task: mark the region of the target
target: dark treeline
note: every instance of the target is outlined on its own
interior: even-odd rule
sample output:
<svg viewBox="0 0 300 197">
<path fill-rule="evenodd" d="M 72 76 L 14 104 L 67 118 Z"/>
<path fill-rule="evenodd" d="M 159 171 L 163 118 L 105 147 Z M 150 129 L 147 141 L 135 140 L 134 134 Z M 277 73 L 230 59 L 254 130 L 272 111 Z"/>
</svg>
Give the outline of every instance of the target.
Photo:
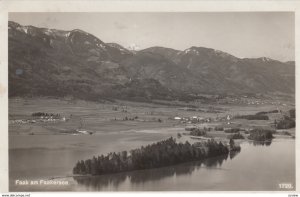
<svg viewBox="0 0 300 197">
<path fill-rule="evenodd" d="M 266 115 L 260 114 L 257 114 L 253 115 L 243 115 L 235 116 L 236 119 L 240 119 L 255 120 L 269 120 L 269 117 Z"/>
<path fill-rule="evenodd" d="M 256 113 L 256 115 L 261 115 L 273 113 L 279 113 L 279 110 L 273 110 L 269 111 L 264 111 Z"/>
<path fill-rule="evenodd" d="M 221 155 L 228 155 L 229 151 L 228 147 L 220 142 L 219 143 L 213 140 L 209 140 L 206 142 L 199 142 L 192 145 L 188 142 L 182 143 L 176 143 L 175 139 L 171 137 L 171 138 L 136 149 L 132 150 L 127 153 L 127 151 L 124 151 L 116 153 L 115 152 L 107 154 L 106 156 L 102 155 L 91 159 L 78 161 L 73 170 L 73 174 L 89 175 L 97 175 L 121 172 L 135 170 L 148 169 L 155 168 L 177 164 L 185 162 L 194 161 L 198 161 L 206 158 L 213 157 Z"/>
<path fill-rule="evenodd" d="M 208 127 L 199 128 L 197 127 L 186 127 L 185 130 L 188 131 L 203 131 L 208 132 L 212 130 L 214 128 Z"/>
</svg>

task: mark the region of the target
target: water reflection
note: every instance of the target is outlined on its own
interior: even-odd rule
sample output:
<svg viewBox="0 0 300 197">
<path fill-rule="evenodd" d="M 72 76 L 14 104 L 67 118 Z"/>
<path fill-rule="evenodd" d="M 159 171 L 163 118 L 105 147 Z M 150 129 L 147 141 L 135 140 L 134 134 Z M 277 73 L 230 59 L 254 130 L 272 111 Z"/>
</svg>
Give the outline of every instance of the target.
<svg viewBox="0 0 300 197">
<path fill-rule="evenodd" d="M 229 156 L 231 160 L 237 155 L 238 155 L 239 152 L 240 154 L 240 150 L 238 151 L 231 152 L 230 151 Z"/>
<path fill-rule="evenodd" d="M 83 185 L 94 190 L 100 190 L 103 188 L 110 186 L 112 186 L 116 188 L 118 187 L 120 183 L 122 183 L 126 180 L 127 176 L 127 175 L 123 173 L 118 173 L 120 174 L 114 174 L 102 176 L 81 177 L 73 177 L 76 182 L 80 185 Z"/>
<path fill-rule="evenodd" d="M 143 170 L 106 175 L 86 177 L 73 177 L 76 182 L 80 185 L 82 185 L 93 190 L 101 190 L 105 188 L 111 188 L 109 187 L 117 188 L 122 182 L 128 181 L 132 184 L 142 184 L 146 182 L 153 181 L 161 180 L 165 178 L 176 176 L 176 177 L 184 175 L 190 175 L 196 170 L 202 167 L 214 169 L 222 165 L 224 161 L 228 159 L 228 155 L 227 155 L 217 157 L 208 159 L 201 161 L 186 163 L 178 165 L 160 168 L 155 169 Z M 231 159 L 239 153 L 237 152 L 234 154 L 230 154 L 229 156 Z"/>
<path fill-rule="evenodd" d="M 214 158 L 210 158 L 203 161 L 204 166 L 207 167 L 216 167 L 221 166 L 224 160 L 227 160 L 228 156 L 229 155 L 225 155 L 223 156 L 216 157 Z"/>
<path fill-rule="evenodd" d="M 267 140 L 269 141 L 250 141 L 249 143 L 254 145 L 255 146 L 270 146 L 272 144 L 272 140 Z"/>
</svg>

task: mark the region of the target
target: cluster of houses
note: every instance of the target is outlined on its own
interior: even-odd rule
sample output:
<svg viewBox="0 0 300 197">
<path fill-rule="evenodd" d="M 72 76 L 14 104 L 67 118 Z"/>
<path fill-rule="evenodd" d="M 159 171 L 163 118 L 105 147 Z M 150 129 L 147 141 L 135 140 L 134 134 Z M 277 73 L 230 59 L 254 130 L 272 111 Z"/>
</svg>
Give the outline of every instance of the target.
<svg viewBox="0 0 300 197">
<path fill-rule="evenodd" d="M 35 119 L 31 119 L 21 120 L 23 119 L 17 120 L 10 120 L 9 123 L 12 124 L 30 124 L 28 123 L 33 124 L 39 122 L 66 122 L 68 119 L 65 117 L 58 117 L 60 118 L 51 116 L 48 117 L 46 116 L 40 116 L 42 117 L 39 117 Z"/>
<path fill-rule="evenodd" d="M 36 120 L 9 120 L 9 123 L 12 124 L 21 124 L 32 123 L 36 123 Z"/>
<path fill-rule="evenodd" d="M 278 105 L 286 106 L 287 104 L 279 102 L 272 101 L 264 99 L 253 99 L 245 97 L 246 98 L 228 98 L 221 100 L 218 101 L 219 104 L 237 104 L 254 105 L 263 105 L 267 104 Z"/>
<path fill-rule="evenodd" d="M 194 124 L 199 123 L 209 123 L 213 121 L 223 121 L 228 123 L 226 124 L 232 124 L 232 122 L 230 122 L 233 118 L 233 116 L 229 114 L 223 117 L 217 117 L 213 120 L 212 118 L 208 117 L 204 118 L 206 117 L 193 116 L 189 117 L 180 117 L 178 116 L 174 117 L 174 120 L 180 121 L 182 123 Z"/>
<path fill-rule="evenodd" d="M 181 121 L 181 123 L 199 123 L 210 122 L 213 120 L 210 118 L 206 118 L 197 116 L 187 117 L 181 117 L 178 116 L 174 117 L 174 121 L 175 120 Z"/>
</svg>

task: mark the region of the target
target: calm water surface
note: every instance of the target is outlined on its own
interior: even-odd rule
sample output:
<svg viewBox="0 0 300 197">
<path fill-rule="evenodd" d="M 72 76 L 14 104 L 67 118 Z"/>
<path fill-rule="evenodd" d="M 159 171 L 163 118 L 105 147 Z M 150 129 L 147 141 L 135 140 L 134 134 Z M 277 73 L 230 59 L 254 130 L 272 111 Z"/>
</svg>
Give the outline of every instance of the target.
<svg viewBox="0 0 300 197">
<path fill-rule="evenodd" d="M 77 160 L 89 158 L 96 155 L 113 151 L 127 150 L 162 139 L 162 134 L 153 135 L 146 132 L 141 136 L 136 133 L 130 133 L 105 135 L 83 136 L 79 138 L 74 136 L 10 136 L 9 166 L 10 186 L 10 191 L 128 191 L 146 191 L 169 190 L 191 191 L 246 190 L 280 190 L 279 183 L 291 183 L 295 188 L 295 140 L 291 139 L 274 139 L 271 144 L 259 144 L 251 142 L 242 142 L 240 153 L 226 157 L 219 157 L 199 162 L 186 163 L 178 165 L 156 169 L 138 171 L 93 177 L 65 177 L 71 174 L 71 170 Z M 70 184 L 66 186 L 43 186 L 39 185 L 31 186 L 16 186 L 13 182 L 17 179 L 37 180 L 50 178 L 51 177 L 62 177 L 54 180 L 67 180 Z"/>
</svg>

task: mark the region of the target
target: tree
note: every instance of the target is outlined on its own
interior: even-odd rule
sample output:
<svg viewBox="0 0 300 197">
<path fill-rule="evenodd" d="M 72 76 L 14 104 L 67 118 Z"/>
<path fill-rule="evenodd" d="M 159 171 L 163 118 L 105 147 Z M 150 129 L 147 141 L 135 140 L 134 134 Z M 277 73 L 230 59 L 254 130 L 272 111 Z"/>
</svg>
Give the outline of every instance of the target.
<svg viewBox="0 0 300 197">
<path fill-rule="evenodd" d="M 183 136 L 179 133 L 177 133 L 177 137 L 180 138 Z"/>
<path fill-rule="evenodd" d="M 234 148 L 235 144 L 233 139 L 230 139 L 230 143 L 229 141 L 230 147 L 231 149 Z"/>
<path fill-rule="evenodd" d="M 98 173 L 97 164 L 97 160 L 95 156 L 94 156 L 92 160 L 91 161 L 91 173 L 92 175 L 96 175 Z"/>
</svg>

